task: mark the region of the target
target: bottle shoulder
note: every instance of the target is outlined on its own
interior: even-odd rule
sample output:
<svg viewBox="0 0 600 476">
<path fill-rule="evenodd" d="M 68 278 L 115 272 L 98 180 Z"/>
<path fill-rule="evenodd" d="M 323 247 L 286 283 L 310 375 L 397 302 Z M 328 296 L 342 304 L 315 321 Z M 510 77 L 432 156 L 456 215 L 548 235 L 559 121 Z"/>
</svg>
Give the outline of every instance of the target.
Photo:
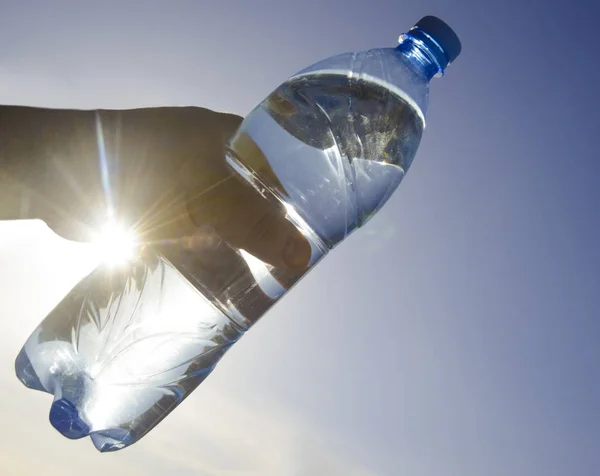
<svg viewBox="0 0 600 476">
<path fill-rule="evenodd" d="M 295 74 L 291 79 L 306 75 L 323 74 L 345 75 L 364 81 L 377 83 L 393 91 L 414 107 L 418 115 L 425 121 L 429 97 L 429 80 L 409 56 L 395 48 L 378 48 L 357 52 L 349 52 L 333 56 L 313 64 Z"/>
</svg>

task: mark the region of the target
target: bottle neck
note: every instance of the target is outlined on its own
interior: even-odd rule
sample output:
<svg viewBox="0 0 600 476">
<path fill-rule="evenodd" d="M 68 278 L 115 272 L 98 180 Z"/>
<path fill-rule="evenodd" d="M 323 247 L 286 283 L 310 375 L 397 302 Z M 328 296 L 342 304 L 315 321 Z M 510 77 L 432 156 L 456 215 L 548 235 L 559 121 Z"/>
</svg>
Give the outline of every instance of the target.
<svg viewBox="0 0 600 476">
<path fill-rule="evenodd" d="M 443 62 L 437 57 L 444 52 L 435 51 L 435 48 L 429 45 L 418 36 L 425 34 L 420 31 L 412 30 L 400 37 L 400 44 L 395 48 L 409 59 L 424 75 L 429 81 L 433 78 L 442 76 L 444 72 Z"/>
</svg>

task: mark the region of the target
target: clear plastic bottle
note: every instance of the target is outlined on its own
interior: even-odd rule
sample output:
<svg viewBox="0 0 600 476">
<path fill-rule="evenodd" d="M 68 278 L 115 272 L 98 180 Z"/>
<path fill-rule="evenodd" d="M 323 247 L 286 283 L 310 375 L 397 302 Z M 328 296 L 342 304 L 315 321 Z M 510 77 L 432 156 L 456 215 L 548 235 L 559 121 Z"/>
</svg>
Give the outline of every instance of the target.
<svg viewBox="0 0 600 476">
<path fill-rule="evenodd" d="M 424 127 L 430 79 L 441 74 L 460 52 L 460 41 L 446 24 L 434 17 L 426 17 L 400 38 L 400 46 L 339 55 L 315 64 L 291 77 L 250 113 L 229 142 L 225 159 L 251 194 L 259 194 L 290 221 L 310 243 L 312 253 L 308 267 L 298 272 L 270 265 L 232 244 L 210 227 L 199 227 L 193 238 L 148 250 L 119 270 L 102 265 L 80 282 L 35 330 L 16 359 L 16 375 L 27 387 L 54 394 L 49 420 L 58 431 L 72 440 L 90 435 L 99 451 L 115 451 L 134 443 L 151 430 L 205 379 L 225 352 L 322 257 L 381 208 L 399 184 L 415 156 Z"/>
</svg>

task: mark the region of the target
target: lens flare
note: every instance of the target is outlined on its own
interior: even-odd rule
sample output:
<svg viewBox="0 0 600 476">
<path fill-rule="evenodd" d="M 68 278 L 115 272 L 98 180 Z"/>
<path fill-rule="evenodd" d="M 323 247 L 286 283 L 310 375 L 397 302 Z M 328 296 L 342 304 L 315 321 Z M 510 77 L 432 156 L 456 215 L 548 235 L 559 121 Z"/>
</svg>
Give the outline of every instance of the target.
<svg viewBox="0 0 600 476">
<path fill-rule="evenodd" d="M 94 246 L 101 262 L 111 266 L 121 266 L 134 259 L 138 249 L 138 243 L 137 238 L 134 233 L 113 220 L 108 220 L 101 229 L 94 241 Z"/>
</svg>

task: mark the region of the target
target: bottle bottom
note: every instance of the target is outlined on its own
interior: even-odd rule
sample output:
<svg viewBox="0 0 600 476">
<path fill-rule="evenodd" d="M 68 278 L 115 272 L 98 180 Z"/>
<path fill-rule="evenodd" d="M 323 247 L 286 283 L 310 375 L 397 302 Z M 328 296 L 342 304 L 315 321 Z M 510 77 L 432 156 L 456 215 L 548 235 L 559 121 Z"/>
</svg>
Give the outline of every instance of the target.
<svg viewBox="0 0 600 476">
<path fill-rule="evenodd" d="M 89 435 L 90 433 L 90 428 L 79 416 L 78 410 L 73 403 L 66 399 L 62 398 L 53 402 L 51 407 L 49 419 L 52 426 L 64 436 L 70 439 L 79 439 Z"/>
<path fill-rule="evenodd" d="M 162 420 L 208 376 L 225 353 L 245 332 L 241 318 L 229 317 L 203 295 L 164 258 L 155 256 L 155 260 L 140 262 L 119 276 L 100 267 L 78 284 L 32 334 L 15 360 L 15 374 L 25 386 L 55 396 L 48 415 L 51 425 L 66 438 L 77 439 L 90 436 L 96 448 L 102 452 L 116 451 L 135 443 Z"/>
</svg>

